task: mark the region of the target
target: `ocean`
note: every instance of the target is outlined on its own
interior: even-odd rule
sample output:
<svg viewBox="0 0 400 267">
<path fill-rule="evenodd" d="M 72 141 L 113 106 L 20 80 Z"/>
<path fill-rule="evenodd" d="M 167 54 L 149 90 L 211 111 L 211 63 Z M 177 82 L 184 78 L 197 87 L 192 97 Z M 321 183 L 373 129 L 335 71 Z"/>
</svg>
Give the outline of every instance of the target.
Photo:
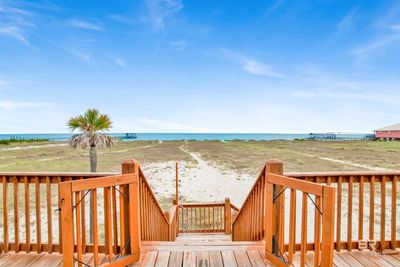
<svg viewBox="0 0 400 267">
<path fill-rule="evenodd" d="M 235 140 L 255 140 L 259 141 L 264 140 L 284 140 L 305 139 L 309 138 L 309 134 L 292 134 L 258 133 L 136 133 L 137 139 L 123 139 L 126 133 L 110 133 L 110 135 L 117 138 L 121 138 L 125 141 L 146 140 L 159 140 L 163 141 L 174 140 L 197 140 L 201 141 L 208 140 L 224 140 L 228 141 Z M 48 139 L 52 141 L 67 141 L 72 134 L 60 133 L 48 133 L 46 134 L 0 134 L 0 140 L 13 138 L 22 139 Z M 348 134 L 336 133 L 337 140 L 347 140 L 364 139 L 368 134 Z"/>
</svg>

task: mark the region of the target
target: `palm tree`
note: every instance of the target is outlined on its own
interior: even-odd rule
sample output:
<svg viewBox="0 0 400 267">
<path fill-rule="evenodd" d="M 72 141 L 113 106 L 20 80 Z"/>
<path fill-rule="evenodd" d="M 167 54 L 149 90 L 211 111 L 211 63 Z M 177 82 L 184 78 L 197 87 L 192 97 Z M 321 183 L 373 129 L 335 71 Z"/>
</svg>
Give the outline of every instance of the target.
<svg viewBox="0 0 400 267">
<path fill-rule="evenodd" d="M 90 168 L 91 172 L 96 172 L 97 168 L 97 148 L 107 147 L 111 147 L 113 143 L 111 136 L 102 132 L 107 131 L 112 127 L 112 122 L 110 118 L 107 114 L 102 114 L 96 109 L 92 108 L 87 110 L 83 115 L 78 115 L 70 119 L 67 124 L 71 131 L 79 130 L 81 132 L 73 135 L 69 140 L 70 147 L 75 148 L 80 147 L 84 149 L 88 147 L 90 148 Z M 92 200 L 92 190 L 90 193 L 90 242 L 93 242 L 93 223 Z"/>
<path fill-rule="evenodd" d="M 102 132 L 107 131 L 112 127 L 112 122 L 110 118 L 107 114 L 102 114 L 96 109 L 92 108 L 87 110 L 83 115 L 78 115 L 70 119 L 67 124 L 72 131 L 78 130 L 81 132 L 73 135 L 69 140 L 70 147 L 75 148 L 80 147 L 84 149 L 88 147 L 90 148 L 89 152 L 90 158 L 90 168 L 91 172 L 96 172 L 97 168 L 97 148 L 110 147 L 113 145 L 112 137 L 109 135 Z"/>
</svg>

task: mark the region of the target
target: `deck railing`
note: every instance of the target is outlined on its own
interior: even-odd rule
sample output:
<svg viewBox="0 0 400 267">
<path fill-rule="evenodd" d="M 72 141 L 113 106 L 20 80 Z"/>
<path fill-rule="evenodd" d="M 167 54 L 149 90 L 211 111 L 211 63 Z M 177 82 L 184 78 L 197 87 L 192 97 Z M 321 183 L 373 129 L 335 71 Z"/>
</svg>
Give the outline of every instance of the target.
<svg viewBox="0 0 400 267">
<path fill-rule="evenodd" d="M 225 202 L 205 203 L 183 203 L 179 204 L 179 233 L 207 233 L 218 232 L 231 233 L 232 206 L 228 197 L 227 199 L 226 197 Z"/>
<path fill-rule="evenodd" d="M 61 182 L 60 187 L 61 217 L 63 266 L 70 267 L 77 265 L 82 267 L 83 257 L 87 250 L 83 237 L 86 233 L 85 221 L 82 216 L 85 212 L 85 198 L 90 191 L 91 203 L 91 214 L 93 233 L 93 260 L 94 266 L 125 266 L 139 260 L 140 256 L 140 235 L 139 176 L 137 171 L 134 173 L 73 181 Z M 104 216 L 98 216 L 98 200 L 103 199 Z M 102 259 L 99 258 L 99 253 L 105 253 L 106 257 Z M 99 233 L 105 234 L 103 240 L 99 240 Z M 119 193 L 118 199 L 114 197 L 116 192 Z M 105 228 L 99 226 L 101 222 Z M 98 193 L 102 192 L 102 196 Z M 117 202 L 119 206 L 117 209 Z"/>
<path fill-rule="evenodd" d="M 8 252 L 9 251 L 35 251 L 39 253 L 43 251 L 50 252 L 61 252 L 60 246 L 62 238 L 60 229 L 61 223 L 59 214 L 60 204 L 60 197 L 59 183 L 66 181 L 70 181 L 81 180 L 109 175 L 109 173 L 21 173 L 6 172 L 8 173 L 0 173 L 0 186 L 2 191 L 0 209 L 0 219 L 2 223 L 0 237 L 0 251 Z M 84 220 L 85 213 L 82 216 Z"/>
<path fill-rule="evenodd" d="M 298 179 L 335 186 L 337 188 L 336 203 L 335 246 L 336 250 L 347 249 L 347 250 L 356 249 L 360 246 L 367 246 L 371 249 L 377 249 L 381 251 L 388 249 L 395 249 L 400 247 L 400 232 L 398 224 L 399 218 L 398 206 L 400 202 L 399 192 L 400 172 L 376 172 L 326 173 L 288 173 L 285 175 Z"/>
<path fill-rule="evenodd" d="M 309 205 L 314 216 L 312 251 L 314 249 L 314 261 L 313 266 L 329 267 L 333 265 L 334 231 L 334 218 L 335 188 L 330 186 L 303 181 L 272 173 L 267 173 L 266 177 L 265 204 L 265 214 L 267 222 L 265 226 L 265 247 L 267 259 L 277 266 L 287 266 L 293 264 L 294 260 L 294 255 L 298 249 L 296 242 L 296 235 L 300 232 L 300 266 L 306 266 L 306 254 L 309 249 L 307 241 L 310 231 L 309 227 L 310 223 Z M 297 211 L 298 207 L 297 203 L 298 193 L 300 193 L 302 198 L 301 205 L 301 226 L 300 231 L 296 228 L 297 222 Z M 290 189 L 289 220 L 285 220 L 284 212 L 286 203 L 284 193 L 286 189 Z M 287 256 L 283 254 L 285 243 L 284 233 L 288 233 Z M 313 205 L 308 204 L 311 202 Z"/>
<path fill-rule="evenodd" d="M 257 241 L 261 240 L 264 236 L 265 218 L 265 178 L 266 166 L 264 166 L 243 204 L 241 209 L 238 212 L 233 221 L 232 226 L 232 239 L 235 241 Z"/>
</svg>

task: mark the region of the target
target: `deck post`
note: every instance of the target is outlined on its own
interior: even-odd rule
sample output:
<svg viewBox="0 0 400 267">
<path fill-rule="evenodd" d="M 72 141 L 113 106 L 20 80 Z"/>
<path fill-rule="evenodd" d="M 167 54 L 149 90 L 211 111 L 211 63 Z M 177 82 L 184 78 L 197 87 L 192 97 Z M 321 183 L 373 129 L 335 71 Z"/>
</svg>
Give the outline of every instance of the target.
<svg viewBox="0 0 400 267">
<path fill-rule="evenodd" d="M 231 218 L 232 216 L 230 199 L 229 198 L 225 198 L 225 212 L 224 210 L 225 218 L 225 234 L 231 234 L 232 226 L 232 220 Z"/>
<path fill-rule="evenodd" d="M 60 195 L 61 213 L 62 237 L 63 267 L 70 267 L 74 266 L 74 261 L 73 257 L 74 251 L 74 230 L 73 223 L 72 200 L 72 182 L 61 182 L 60 185 Z"/>
<path fill-rule="evenodd" d="M 129 215 L 124 217 L 124 240 L 126 241 L 131 238 L 130 246 L 125 247 L 125 254 L 140 254 L 140 206 L 139 183 L 139 163 L 135 160 L 125 160 L 122 164 L 122 174 L 137 173 L 137 181 L 132 184 L 123 186 L 121 191 L 129 198 L 125 200 L 124 211 L 125 209 L 125 214 Z"/>
<path fill-rule="evenodd" d="M 322 239 L 321 262 L 321 267 L 328 267 L 333 266 L 334 246 L 334 234 L 335 198 L 335 188 L 327 186 L 323 186 L 323 193 L 322 226 Z"/>
<path fill-rule="evenodd" d="M 273 200 L 273 210 L 272 214 L 273 214 L 272 218 L 266 218 L 265 220 L 266 224 L 272 224 L 272 238 L 275 240 L 276 244 L 272 244 L 272 249 L 268 252 L 275 254 L 278 247 L 282 251 L 283 251 L 284 241 L 284 194 L 277 196 L 284 191 L 282 186 L 273 185 L 273 198 L 278 197 L 274 202 Z M 268 174 L 271 173 L 281 175 L 283 175 L 283 162 L 276 160 L 267 160 L 265 166 L 265 176 L 268 182 Z M 266 245 L 273 240 L 266 240 Z M 267 208 L 269 205 L 266 203 L 265 207 Z M 266 191 L 268 188 L 266 185 Z M 268 202 L 268 199 L 265 200 Z M 279 247 L 274 246 L 276 245 Z"/>
<path fill-rule="evenodd" d="M 176 189 L 175 198 L 175 203 L 173 204 L 178 205 L 179 201 L 179 179 L 178 166 L 178 162 L 176 162 L 176 166 L 174 167 L 176 167 L 175 176 L 175 185 Z"/>
</svg>

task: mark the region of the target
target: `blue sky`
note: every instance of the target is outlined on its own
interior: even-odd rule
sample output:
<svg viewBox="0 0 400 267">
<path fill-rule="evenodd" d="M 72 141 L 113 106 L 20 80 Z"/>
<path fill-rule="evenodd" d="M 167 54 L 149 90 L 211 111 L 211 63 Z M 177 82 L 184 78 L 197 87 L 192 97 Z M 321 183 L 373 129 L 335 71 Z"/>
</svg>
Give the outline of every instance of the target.
<svg viewBox="0 0 400 267">
<path fill-rule="evenodd" d="M 113 132 L 292 132 L 338 131 L 343 132 L 369 132 L 373 129 L 400 121 L 400 1 L 388 1 L 304 1 L 275 0 L 271 1 L 190 1 L 180 0 L 108 1 L 104 0 L 88 1 L 14 1 L 0 0 L 0 133 L 67 132 L 65 124 L 68 118 L 93 106 L 109 114 L 115 123 Z"/>
</svg>

